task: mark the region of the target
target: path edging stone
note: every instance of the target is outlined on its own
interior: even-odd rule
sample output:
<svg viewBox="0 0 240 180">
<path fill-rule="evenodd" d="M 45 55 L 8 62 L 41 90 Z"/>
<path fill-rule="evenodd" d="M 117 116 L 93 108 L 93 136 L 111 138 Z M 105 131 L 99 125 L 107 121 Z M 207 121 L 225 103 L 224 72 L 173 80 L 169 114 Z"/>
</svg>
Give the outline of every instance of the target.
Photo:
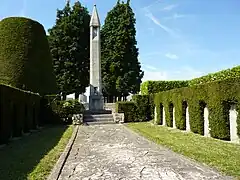
<svg viewBox="0 0 240 180">
<path fill-rule="evenodd" d="M 79 125 L 76 125 L 74 129 L 71 138 L 68 143 L 60 157 L 55 165 L 47 179 L 48 180 L 58 180 L 58 179 L 60 175 L 64 165 L 69 155 L 72 148 L 74 142 L 77 136 L 78 131 L 79 129 Z"/>
</svg>

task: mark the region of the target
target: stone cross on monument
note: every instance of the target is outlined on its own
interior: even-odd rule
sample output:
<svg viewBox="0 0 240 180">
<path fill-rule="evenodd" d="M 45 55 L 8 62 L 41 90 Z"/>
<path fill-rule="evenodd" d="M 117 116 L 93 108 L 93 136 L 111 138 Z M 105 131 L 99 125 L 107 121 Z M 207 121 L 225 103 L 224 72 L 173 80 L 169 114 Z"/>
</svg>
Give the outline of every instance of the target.
<svg viewBox="0 0 240 180">
<path fill-rule="evenodd" d="M 89 104 L 89 110 L 97 111 L 102 110 L 103 110 L 103 100 L 102 89 L 101 70 L 101 51 L 100 32 L 100 21 L 96 7 L 96 5 L 94 5 L 94 6 L 90 23 L 90 85 Z"/>
</svg>

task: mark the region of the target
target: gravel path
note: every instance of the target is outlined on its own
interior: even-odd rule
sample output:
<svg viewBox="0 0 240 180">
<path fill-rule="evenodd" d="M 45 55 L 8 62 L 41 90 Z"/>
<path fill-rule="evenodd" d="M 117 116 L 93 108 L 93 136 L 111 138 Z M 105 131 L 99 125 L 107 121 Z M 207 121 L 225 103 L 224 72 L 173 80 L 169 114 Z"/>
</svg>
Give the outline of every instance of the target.
<svg viewBox="0 0 240 180">
<path fill-rule="evenodd" d="M 78 134 L 72 149 L 59 178 L 61 180 L 138 180 L 142 179 L 147 180 L 203 180 L 207 179 L 222 180 L 229 180 L 233 178 L 229 177 L 224 177 L 217 172 L 205 166 L 199 164 L 173 152 L 161 146 L 155 144 L 132 132 L 122 125 L 114 124 L 106 125 L 82 126 L 79 129 Z"/>
</svg>

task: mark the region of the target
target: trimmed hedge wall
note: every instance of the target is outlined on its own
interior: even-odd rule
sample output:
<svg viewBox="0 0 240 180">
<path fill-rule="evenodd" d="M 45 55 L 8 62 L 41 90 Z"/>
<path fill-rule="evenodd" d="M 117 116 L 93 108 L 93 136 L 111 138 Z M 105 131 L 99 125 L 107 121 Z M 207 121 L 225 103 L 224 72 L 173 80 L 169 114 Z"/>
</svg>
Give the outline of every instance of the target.
<svg viewBox="0 0 240 180">
<path fill-rule="evenodd" d="M 211 137 L 225 140 L 229 140 L 230 136 L 229 109 L 230 105 L 234 103 L 239 109 L 240 97 L 240 78 L 234 78 L 230 79 L 224 80 L 196 86 L 180 88 L 158 93 L 155 96 L 154 102 L 156 106 L 156 110 L 158 115 L 155 122 L 158 124 L 162 124 L 162 106 L 165 110 L 165 115 L 167 126 L 172 126 L 171 103 L 175 108 L 175 120 L 177 129 L 186 130 L 186 113 L 185 115 L 186 105 L 189 109 L 190 127 L 192 132 L 197 133 L 203 135 L 204 133 L 204 116 L 203 118 L 204 107 L 207 106 L 209 110 L 209 125 Z M 238 133 L 240 136 L 240 118 L 238 115 Z"/>
<path fill-rule="evenodd" d="M 214 73 L 212 73 L 208 74 L 208 75 L 193 79 L 189 81 L 189 86 L 193 86 L 202 84 L 207 83 L 208 83 L 221 80 L 225 80 L 231 78 L 240 78 L 240 66 L 236 66 L 236 67 L 231 68 Z"/>
<path fill-rule="evenodd" d="M 150 95 L 134 95 L 132 101 L 122 102 L 117 102 L 116 105 L 116 112 L 120 113 L 124 113 L 125 121 L 126 122 L 139 122 L 151 120 L 153 116 L 153 103 L 149 102 L 152 100 Z"/>
<path fill-rule="evenodd" d="M 119 113 L 124 113 L 124 122 L 133 122 L 137 121 L 137 116 L 136 105 L 135 103 L 131 101 L 123 102 L 122 103 L 121 101 L 116 103 L 116 112 Z"/>
<path fill-rule="evenodd" d="M 30 131 L 32 129 L 36 129 L 38 124 L 40 123 L 39 121 L 40 105 L 40 101 L 41 97 L 39 95 L 14 88 L 0 84 L 0 144 L 5 143 L 12 137 L 14 137 L 21 136 L 23 132 L 26 133 Z"/>
<path fill-rule="evenodd" d="M 186 87 L 188 86 L 188 81 L 147 81 L 141 84 L 141 94 L 143 95 L 147 95 L 156 93 L 173 89 L 177 88 Z"/>
<path fill-rule="evenodd" d="M 59 115 L 56 113 L 54 111 L 55 106 L 53 104 L 58 101 L 60 97 L 59 97 L 55 95 L 49 95 L 42 97 L 40 103 L 40 108 L 41 112 L 40 114 L 41 124 L 39 125 L 48 124 L 61 124 L 63 123 Z"/>
<path fill-rule="evenodd" d="M 6 18 L 0 21 L 0 83 L 9 85 L 15 87 L 33 92 L 39 93 L 43 95 L 48 94 L 55 93 L 56 89 L 56 80 L 53 71 L 52 58 L 50 53 L 49 46 L 45 31 L 43 26 L 37 22 L 27 18 L 19 17 L 9 17 L 11 18 Z"/>
<path fill-rule="evenodd" d="M 186 81 L 147 81 L 141 84 L 141 94 L 144 95 L 152 94 L 177 88 L 188 87 L 190 87 L 202 84 L 225 80 L 235 78 L 240 78 L 240 66 L 236 66 L 236 67 L 231 68 L 214 73 L 211 73 L 207 75 L 201 77 Z"/>
<path fill-rule="evenodd" d="M 133 102 L 135 103 L 136 107 L 137 117 L 138 121 L 144 121 L 151 120 L 152 118 L 152 105 L 151 107 L 152 103 L 150 101 L 150 96 L 146 95 L 134 95 L 133 98 Z"/>
</svg>

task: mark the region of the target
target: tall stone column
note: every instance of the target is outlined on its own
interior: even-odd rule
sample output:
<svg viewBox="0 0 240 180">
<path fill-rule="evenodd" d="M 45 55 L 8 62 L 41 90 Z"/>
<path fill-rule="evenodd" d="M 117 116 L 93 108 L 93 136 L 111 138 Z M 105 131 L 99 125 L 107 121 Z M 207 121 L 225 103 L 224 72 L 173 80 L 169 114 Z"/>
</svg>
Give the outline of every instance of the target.
<svg viewBox="0 0 240 180">
<path fill-rule="evenodd" d="M 100 31 L 100 21 L 97 10 L 96 5 L 94 5 L 94 6 L 90 23 L 90 88 L 89 105 L 89 109 L 92 110 L 103 110 L 103 101 L 102 88 L 101 69 L 101 50 Z"/>
</svg>

